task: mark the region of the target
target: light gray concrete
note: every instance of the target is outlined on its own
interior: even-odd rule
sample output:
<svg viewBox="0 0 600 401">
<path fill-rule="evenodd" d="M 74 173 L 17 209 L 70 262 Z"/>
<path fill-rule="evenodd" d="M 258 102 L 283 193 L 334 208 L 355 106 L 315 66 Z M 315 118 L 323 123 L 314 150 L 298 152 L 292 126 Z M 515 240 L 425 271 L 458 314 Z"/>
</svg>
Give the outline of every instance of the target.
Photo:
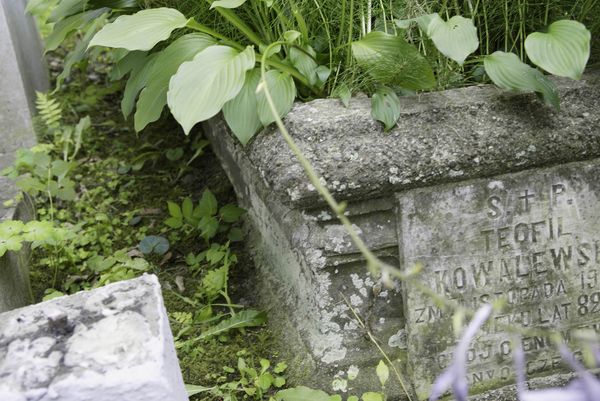
<svg viewBox="0 0 600 401">
<path fill-rule="evenodd" d="M 42 58 L 42 47 L 33 19 L 24 13 L 26 0 L 0 0 L 0 171 L 13 162 L 15 151 L 20 148 L 28 148 L 36 144 L 31 117 L 35 110 L 35 91 L 45 91 L 48 87 L 48 77 Z M 0 312 L 30 303 L 27 262 L 29 251 L 26 247 L 22 252 L 15 253 L 9 252 L 0 259 Z M 13 183 L 5 177 L 0 177 L 0 220 L 18 218 L 29 219 L 33 214 L 33 209 L 30 204 L 20 205 L 18 209 L 3 206 L 5 201 L 13 198 L 18 193 Z"/>
<path fill-rule="evenodd" d="M 113 284 L 87 292 L 83 292 L 0 314 L 0 399 L 15 401 L 37 400 L 44 401 L 186 401 L 187 398 L 157 277 L 153 275 L 145 275 L 136 279 Z"/>
<path fill-rule="evenodd" d="M 581 81 L 556 80 L 563 107 L 557 112 L 543 105 L 534 95 L 506 93 L 492 86 L 480 86 L 402 98 L 402 114 L 396 127 L 388 133 L 370 116 L 370 99 L 353 98 L 349 108 L 344 108 L 338 100 L 324 99 L 296 105 L 284 121 L 293 137 L 338 199 L 348 201 L 347 212 L 369 247 L 381 258 L 394 266 L 411 267 L 418 251 L 407 260 L 403 255 L 407 240 L 412 237 L 411 226 L 400 229 L 403 207 L 398 197 L 415 188 L 454 183 L 447 191 L 459 193 L 463 181 L 595 158 L 600 157 L 600 73 L 591 73 Z M 236 190 L 241 205 L 248 209 L 251 250 L 257 263 L 262 303 L 271 314 L 270 322 L 282 338 L 281 352 L 296 361 L 291 365 L 291 381 L 303 382 L 307 378 L 329 392 L 344 387 L 349 395 L 379 389 L 374 367 L 382 357 L 354 318 L 353 310 L 358 314 L 403 374 L 407 385 L 423 398 L 435 369 L 429 354 L 418 355 L 416 350 L 429 345 L 437 333 L 442 343 L 453 331 L 447 324 L 431 329 L 427 345 L 414 336 L 425 335 L 415 329 L 416 311 L 406 299 L 414 294 L 405 288 L 386 289 L 366 272 L 365 262 L 339 223 L 324 204 L 282 138 L 273 127 L 265 129 L 245 149 L 230 135 L 224 122 L 216 117 L 206 124 L 205 130 Z M 458 222 L 465 200 L 458 196 L 447 201 Z M 437 213 L 428 223 L 432 232 L 442 231 L 445 215 Z M 402 397 L 402 391 L 395 380 L 386 389 L 392 397 Z M 348 369 L 360 371 L 357 380 L 344 382 Z M 435 246 L 428 240 L 421 245 L 432 256 Z M 487 380 L 487 388 L 499 387 L 504 382 Z M 435 279 L 428 269 L 425 281 Z M 454 245 L 451 238 L 446 241 L 450 250 Z M 553 382 L 541 379 L 540 386 Z M 416 209 L 425 202 L 415 201 Z M 528 172 L 534 181 L 537 173 Z M 514 193 L 522 188 L 515 184 Z M 575 186 L 578 180 L 566 183 Z M 431 190 L 433 198 L 439 191 Z M 507 389 L 505 399 L 511 399 Z"/>
</svg>

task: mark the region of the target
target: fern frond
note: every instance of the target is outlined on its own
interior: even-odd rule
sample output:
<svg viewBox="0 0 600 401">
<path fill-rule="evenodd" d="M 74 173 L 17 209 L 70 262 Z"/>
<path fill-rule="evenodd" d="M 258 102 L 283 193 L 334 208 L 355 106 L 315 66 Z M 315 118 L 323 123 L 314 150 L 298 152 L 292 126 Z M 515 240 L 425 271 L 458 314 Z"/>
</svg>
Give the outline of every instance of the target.
<svg viewBox="0 0 600 401">
<path fill-rule="evenodd" d="M 40 92 L 36 92 L 36 106 L 40 120 L 45 125 L 47 129 L 51 130 L 55 130 L 59 128 L 62 118 L 62 108 L 59 102 L 53 98 L 48 94 Z"/>
</svg>

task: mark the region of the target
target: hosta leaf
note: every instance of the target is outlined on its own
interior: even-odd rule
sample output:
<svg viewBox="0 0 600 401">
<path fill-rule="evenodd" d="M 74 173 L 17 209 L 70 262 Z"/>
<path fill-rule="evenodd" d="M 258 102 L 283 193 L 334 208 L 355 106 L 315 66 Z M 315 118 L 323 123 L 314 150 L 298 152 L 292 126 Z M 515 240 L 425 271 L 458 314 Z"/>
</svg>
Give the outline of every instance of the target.
<svg viewBox="0 0 600 401">
<path fill-rule="evenodd" d="M 416 48 L 400 37 L 377 31 L 372 31 L 361 39 L 352 43 L 352 52 L 359 65 L 366 70 L 377 80 L 383 84 L 395 84 L 407 89 L 419 90 L 432 88 L 435 84 L 435 79 L 433 71 L 425 58 L 420 54 Z"/>
<path fill-rule="evenodd" d="M 158 43 L 169 38 L 173 30 L 186 26 L 187 18 L 177 10 L 168 8 L 154 8 L 140 11 L 132 15 L 124 15 L 119 17 L 113 22 L 107 25 L 99 32 L 95 35 L 89 46 L 103 46 L 119 48 L 124 48 L 130 50 L 150 50 Z"/>
<path fill-rule="evenodd" d="M 55 24 L 51 34 L 45 39 L 45 47 L 47 51 L 52 51 L 56 49 L 72 31 L 76 30 L 81 28 L 89 22 L 99 17 L 107 11 L 110 11 L 106 8 L 99 9 L 93 10 L 87 12 L 74 15 L 62 20 Z"/>
<path fill-rule="evenodd" d="M 89 0 L 89 6 L 93 8 L 102 7 L 108 7 L 114 9 L 119 9 L 134 8 L 138 7 L 138 0 Z"/>
<path fill-rule="evenodd" d="M 317 69 L 318 65 L 314 59 L 316 55 L 315 51 L 309 46 L 307 46 L 302 49 L 299 49 L 295 47 L 289 47 L 289 59 L 291 63 L 302 75 L 306 77 L 311 85 L 316 85 L 318 78 L 317 73 Z"/>
<path fill-rule="evenodd" d="M 215 45 L 207 48 L 195 56 L 193 60 L 183 63 L 171 79 L 167 96 L 167 101 L 173 115 L 183 128 L 187 135 L 194 125 L 216 115 L 223 107 L 226 102 L 234 98 L 239 92 L 244 84 L 246 71 L 252 69 L 255 63 L 255 54 L 253 48 L 249 46 L 242 52 L 227 46 Z"/>
<path fill-rule="evenodd" d="M 477 30 L 471 19 L 465 18 L 461 16 L 453 16 L 448 21 L 444 21 L 437 13 L 435 13 L 417 19 L 421 27 L 432 40 L 439 51 L 447 57 L 462 65 L 468 55 L 474 52 L 479 47 L 478 35 Z"/>
<path fill-rule="evenodd" d="M 87 3 L 87 0 L 60 0 L 56 7 L 52 10 L 50 17 L 48 19 L 49 22 L 56 22 L 64 18 L 80 12 L 84 11 L 85 7 Z"/>
<path fill-rule="evenodd" d="M 389 88 L 385 87 L 381 87 L 373 94 L 371 103 L 372 107 L 372 115 L 375 119 L 384 123 L 386 131 L 392 129 L 395 125 L 400 115 L 400 101 L 397 95 Z"/>
<path fill-rule="evenodd" d="M 260 79 L 260 70 L 256 68 L 247 72 L 244 84 L 242 88 L 236 97 L 226 103 L 223 108 L 223 114 L 226 121 L 231 130 L 243 145 L 247 144 L 248 142 L 262 126 L 261 122 L 258 115 L 257 106 L 256 88 Z"/>
<path fill-rule="evenodd" d="M 134 121 L 136 131 L 141 131 L 146 125 L 159 119 L 162 111 L 167 102 L 167 95 L 170 78 L 176 73 L 178 68 L 183 62 L 191 60 L 195 55 L 209 46 L 215 44 L 215 40 L 211 37 L 207 35 L 199 33 L 192 33 L 179 38 L 158 54 L 154 63 L 148 73 L 147 86 L 141 92 L 137 103 Z"/>
<path fill-rule="evenodd" d="M 72 51 L 68 52 L 64 60 L 63 71 L 56 77 L 56 85 L 58 89 L 61 86 L 63 81 L 70 75 L 72 67 L 77 63 L 84 59 L 90 41 L 97 31 L 104 25 L 109 14 L 105 13 L 96 18 L 85 28 L 86 32 L 84 36 L 80 40 Z"/>
<path fill-rule="evenodd" d="M 292 77 L 287 73 L 276 70 L 270 70 L 265 73 L 265 83 L 276 107 L 277 113 L 280 118 L 284 117 L 291 109 L 296 96 L 296 88 Z M 257 94 L 258 112 L 261 123 L 266 126 L 276 120 L 267 101 L 264 90 L 260 90 Z"/>
<path fill-rule="evenodd" d="M 143 51 L 133 51 L 129 52 L 114 65 L 108 77 L 112 80 L 118 80 L 124 77 L 128 73 L 137 68 L 145 63 L 147 55 L 147 53 Z"/>
<path fill-rule="evenodd" d="M 123 96 L 121 102 L 121 109 L 124 116 L 126 118 L 130 115 L 133 110 L 138 94 L 147 84 L 149 75 L 152 70 L 158 54 L 154 53 L 136 64 L 125 87 Z"/>
<path fill-rule="evenodd" d="M 591 35 L 584 25 L 576 21 L 566 20 L 553 22 L 545 33 L 537 32 L 528 35 L 525 41 L 525 47 L 528 57 L 532 62 L 548 72 L 558 76 L 569 77 L 576 80 L 580 79 L 590 55 L 590 45 Z"/>
<path fill-rule="evenodd" d="M 497 51 L 490 55 L 484 57 L 484 65 L 486 73 L 495 84 L 501 88 L 509 90 L 520 91 L 535 91 L 542 97 L 544 101 L 558 109 L 559 107 L 559 98 L 554 84 L 539 71 L 522 62 L 514 53 L 508 53 Z"/>
<path fill-rule="evenodd" d="M 234 316 L 221 322 L 217 325 L 207 330 L 200 335 L 198 339 L 204 339 L 216 335 L 224 333 L 233 329 L 237 329 L 247 327 L 254 327 L 262 325 L 266 322 L 266 316 L 263 312 L 247 309 L 249 310 L 244 310 L 238 313 Z"/>
<path fill-rule="evenodd" d="M 211 4 L 210 9 L 217 7 L 232 9 L 239 7 L 244 4 L 247 0 L 218 0 L 216 1 L 215 1 Z"/>
<path fill-rule="evenodd" d="M 303 386 L 299 386 L 297 387 L 291 388 L 277 392 L 274 398 L 278 401 L 329 401 L 329 395 L 321 390 L 314 389 Z"/>
</svg>

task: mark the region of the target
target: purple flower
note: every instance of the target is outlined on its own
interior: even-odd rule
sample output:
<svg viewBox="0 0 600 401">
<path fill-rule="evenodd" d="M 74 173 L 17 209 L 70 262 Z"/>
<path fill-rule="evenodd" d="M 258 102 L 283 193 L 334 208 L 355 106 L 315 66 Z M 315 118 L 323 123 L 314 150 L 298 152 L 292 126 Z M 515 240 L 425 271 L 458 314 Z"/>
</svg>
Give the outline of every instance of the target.
<svg viewBox="0 0 600 401">
<path fill-rule="evenodd" d="M 525 355 L 519 340 L 519 345 L 515 352 L 515 360 L 517 379 L 517 387 L 518 399 L 521 401 L 600 401 L 600 381 L 582 366 L 564 344 L 561 344 L 559 348 L 563 359 L 577 372 L 579 376 L 565 387 L 561 388 L 553 388 L 537 390 L 527 390 L 525 383 Z"/>
<path fill-rule="evenodd" d="M 464 331 L 462 336 L 455 350 L 453 362 L 448 367 L 435 381 L 432 386 L 431 394 L 429 400 L 434 401 L 438 399 L 445 391 L 451 388 L 457 401 L 466 401 L 468 393 L 467 372 L 467 353 L 469 346 L 475 335 L 491 314 L 492 306 L 487 304 L 480 307 Z"/>
</svg>

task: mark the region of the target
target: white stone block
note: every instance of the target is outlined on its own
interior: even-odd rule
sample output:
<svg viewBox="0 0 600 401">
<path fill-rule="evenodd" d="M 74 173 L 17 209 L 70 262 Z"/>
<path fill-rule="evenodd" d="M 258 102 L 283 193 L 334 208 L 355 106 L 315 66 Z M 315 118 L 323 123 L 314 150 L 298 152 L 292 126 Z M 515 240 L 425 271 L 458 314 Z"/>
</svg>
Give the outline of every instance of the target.
<svg viewBox="0 0 600 401">
<path fill-rule="evenodd" d="M 0 401 L 181 401 L 188 400 L 185 390 L 164 305 L 158 280 L 155 275 L 145 275 L 136 279 L 117 283 L 87 292 L 83 292 L 0 314 Z"/>
</svg>

